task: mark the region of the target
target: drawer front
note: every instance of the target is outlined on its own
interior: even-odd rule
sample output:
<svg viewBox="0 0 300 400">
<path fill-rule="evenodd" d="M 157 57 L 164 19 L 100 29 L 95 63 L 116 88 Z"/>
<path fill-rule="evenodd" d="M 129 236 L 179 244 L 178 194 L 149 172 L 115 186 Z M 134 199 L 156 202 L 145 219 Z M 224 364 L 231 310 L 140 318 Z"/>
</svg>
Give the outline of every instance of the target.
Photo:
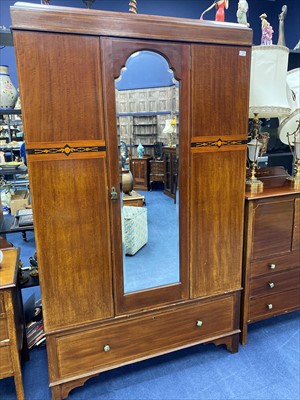
<svg viewBox="0 0 300 400">
<path fill-rule="evenodd" d="M 150 161 L 150 165 L 151 173 L 156 174 L 163 174 L 164 172 L 164 162 L 162 161 Z"/>
<path fill-rule="evenodd" d="M 82 373 L 92 372 L 98 369 L 106 369 L 112 366 L 117 366 L 127 362 L 167 351 L 191 343 L 196 343 L 219 336 L 229 334 L 239 327 L 234 325 L 235 296 L 231 295 L 225 298 L 215 300 L 210 303 L 186 307 L 180 309 L 129 321 L 125 321 L 101 328 L 97 328 L 67 335 L 56 338 L 58 366 L 60 378 Z"/>
<path fill-rule="evenodd" d="M 2 316 L 2 318 L 0 315 L 0 341 L 8 339 L 8 333 L 7 322 L 7 318 Z"/>
<path fill-rule="evenodd" d="M 299 288 L 277 294 L 276 293 L 268 296 L 251 299 L 250 302 L 249 322 L 270 317 L 274 315 L 278 315 L 285 312 L 295 310 L 300 307 L 300 289 Z"/>
<path fill-rule="evenodd" d="M 8 346 L 1 346 L 0 344 L 0 379 L 5 377 L 10 376 L 13 374 L 13 367 L 11 357 L 10 347 Z"/>
<path fill-rule="evenodd" d="M 271 294 L 278 293 L 283 291 L 300 287 L 300 267 L 292 270 L 279 273 L 272 274 L 251 280 L 250 291 L 250 297 L 263 296 Z"/>
<path fill-rule="evenodd" d="M 256 261 L 251 263 L 251 277 L 272 273 L 276 273 L 287 269 L 298 268 L 300 267 L 300 252 L 295 252 L 280 256 L 274 257 L 263 260 Z"/>
</svg>

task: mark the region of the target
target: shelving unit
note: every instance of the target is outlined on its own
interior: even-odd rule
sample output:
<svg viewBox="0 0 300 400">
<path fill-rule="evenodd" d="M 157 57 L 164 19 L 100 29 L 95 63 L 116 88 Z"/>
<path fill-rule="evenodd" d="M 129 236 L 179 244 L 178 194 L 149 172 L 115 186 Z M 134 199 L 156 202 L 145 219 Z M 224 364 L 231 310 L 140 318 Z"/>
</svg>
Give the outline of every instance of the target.
<svg viewBox="0 0 300 400">
<path fill-rule="evenodd" d="M 23 140 L 23 135 L 21 135 L 17 136 L 14 130 L 18 130 L 18 129 L 22 124 L 22 120 L 15 117 L 21 115 L 21 111 L 19 108 L 18 110 L 12 109 L 0 109 L 0 126 L 2 126 L 2 129 L 0 133 L 0 140 L 6 140 L 6 142 L 10 142 L 14 140 Z M 6 127 L 8 128 L 3 128 Z"/>
<path fill-rule="evenodd" d="M 152 144 L 157 140 L 157 115 L 134 115 L 133 118 L 133 140 L 135 144 L 139 144 L 140 140 L 143 145 Z"/>
</svg>

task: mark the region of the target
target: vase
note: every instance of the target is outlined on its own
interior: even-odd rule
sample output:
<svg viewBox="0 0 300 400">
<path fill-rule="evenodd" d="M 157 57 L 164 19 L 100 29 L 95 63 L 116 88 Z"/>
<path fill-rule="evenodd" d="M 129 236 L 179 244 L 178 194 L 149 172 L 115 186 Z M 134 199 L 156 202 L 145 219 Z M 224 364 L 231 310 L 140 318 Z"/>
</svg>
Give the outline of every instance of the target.
<svg viewBox="0 0 300 400">
<path fill-rule="evenodd" d="M 0 108 L 3 109 L 10 109 L 14 108 L 18 96 L 17 91 L 12 82 L 10 78 L 8 70 L 8 66 L 6 66 L 2 65 L 1 67 L 0 65 Z"/>
<path fill-rule="evenodd" d="M 130 170 L 123 170 L 122 173 L 122 190 L 124 194 L 129 194 L 133 189 L 133 176 Z"/>
<path fill-rule="evenodd" d="M 140 143 L 137 148 L 138 158 L 143 158 L 144 154 L 144 146 Z"/>
</svg>

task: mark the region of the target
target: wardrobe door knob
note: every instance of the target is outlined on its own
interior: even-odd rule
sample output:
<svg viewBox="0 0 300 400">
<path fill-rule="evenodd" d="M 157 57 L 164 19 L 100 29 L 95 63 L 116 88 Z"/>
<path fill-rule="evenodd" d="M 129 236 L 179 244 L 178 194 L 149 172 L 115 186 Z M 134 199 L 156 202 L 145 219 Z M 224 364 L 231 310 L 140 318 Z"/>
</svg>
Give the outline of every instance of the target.
<svg viewBox="0 0 300 400">
<path fill-rule="evenodd" d="M 110 350 L 110 346 L 109 345 L 105 345 L 103 348 L 104 351 L 107 352 Z"/>
<path fill-rule="evenodd" d="M 271 270 L 275 270 L 276 268 L 276 264 L 271 263 L 269 266 Z"/>
<path fill-rule="evenodd" d="M 272 282 L 269 282 L 268 285 L 270 289 L 274 288 L 275 286 L 276 285 Z"/>
<path fill-rule="evenodd" d="M 273 305 L 272 304 L 268 304 L 267 307 L 270 311 L 273 307 Z"/>
<path fill-rule="evenodd" d="M 197 320 L 196 325 L 197 327 L 201 327 L 203 325 L 203 321 L 199 320 Z"/>
</svg>

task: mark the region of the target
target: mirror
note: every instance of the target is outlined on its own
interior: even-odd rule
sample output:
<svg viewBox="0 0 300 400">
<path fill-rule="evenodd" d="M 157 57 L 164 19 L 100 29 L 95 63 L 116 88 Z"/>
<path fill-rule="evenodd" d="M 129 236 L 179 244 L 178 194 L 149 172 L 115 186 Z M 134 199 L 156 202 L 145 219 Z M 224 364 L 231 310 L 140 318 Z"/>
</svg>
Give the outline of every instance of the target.
<svg viewBox="0 0 300 400">
<path fill-rule="evenodd" d="M 122 231 L 124 294 L 176 283 L 180 281 L 179 260 L 179 104 L 179 82 L 175 80 L 174 75 L 166 59 L 161 55 L 155 52 L 143 50 L 132 54 L 127 60 L 124 68 L 120 71 L 120 75 L 115 81 L 120 178 L 122 189 L 121 213 Z"/>
</svg>

